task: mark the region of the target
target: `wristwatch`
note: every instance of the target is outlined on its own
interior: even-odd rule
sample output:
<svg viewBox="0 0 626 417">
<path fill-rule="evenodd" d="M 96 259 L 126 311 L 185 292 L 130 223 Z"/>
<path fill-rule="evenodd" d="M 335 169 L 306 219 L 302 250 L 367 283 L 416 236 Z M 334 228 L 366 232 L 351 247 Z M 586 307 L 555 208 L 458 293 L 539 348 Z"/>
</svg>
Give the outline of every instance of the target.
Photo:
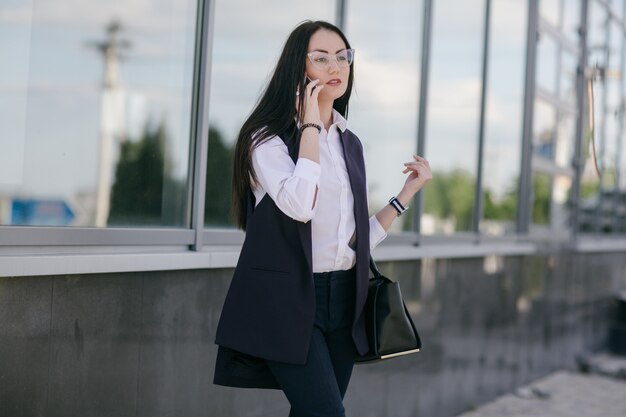
<svg viewBox="0 0 626 417">
<path fill-rule="evenodd" d="M 390 198 L 389 202 L 392 206 L 397 212 L 399 217 L 401 215 L 406 211 L 407 211 L 409 207 L 404 207 L 399 201 L 396 196 L 394 196 Z"/>
</svg>

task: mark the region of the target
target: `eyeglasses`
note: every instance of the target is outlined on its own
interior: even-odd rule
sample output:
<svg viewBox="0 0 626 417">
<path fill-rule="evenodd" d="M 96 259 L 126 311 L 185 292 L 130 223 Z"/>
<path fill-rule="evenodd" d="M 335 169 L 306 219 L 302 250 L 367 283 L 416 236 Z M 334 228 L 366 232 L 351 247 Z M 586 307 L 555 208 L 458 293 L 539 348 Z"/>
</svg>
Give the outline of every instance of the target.
<svg viewBox="0 0 626 417">
<path fill-rule="evenodd" d="M 313 51 L 306 54 L 315 68 L 324 70 L 330 68 L 332 59 L 336 61 L 338 66 L 342 68 L 349 67 L 353 61 L 354 57 L 354 49 L 345 49 L 334 55 L 318 51 Z"/>
</svg>

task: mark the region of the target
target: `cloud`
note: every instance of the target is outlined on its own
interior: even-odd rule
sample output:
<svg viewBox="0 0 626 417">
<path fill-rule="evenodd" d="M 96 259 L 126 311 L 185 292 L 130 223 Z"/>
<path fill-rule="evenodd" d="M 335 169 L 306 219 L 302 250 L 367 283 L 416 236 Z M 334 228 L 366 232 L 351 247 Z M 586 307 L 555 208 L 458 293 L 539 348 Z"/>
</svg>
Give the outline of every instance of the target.
<svg viewBox="0 0 626 417">
<path fill-rule="evenodd" d="M 0 18 L 3 24 L 54 24 L 77 28 L 100 28 L 109 23 L 112 18 L 119 18 L 122 22 L 138 30 L 157 32 L 163 32 L 164 28 L 170 28 L 175 27 L 186 28 L 189 17 L 193 15 L 195 23 L 195 1 L 189 0 L 184 1 L 164 0 L 140 0 L 126 1 L 122 0 L 96 1 L 55 0 L 46 2 L 42 1 L 16 4 L 12 7 L 5 7 Z"/>
</svg>

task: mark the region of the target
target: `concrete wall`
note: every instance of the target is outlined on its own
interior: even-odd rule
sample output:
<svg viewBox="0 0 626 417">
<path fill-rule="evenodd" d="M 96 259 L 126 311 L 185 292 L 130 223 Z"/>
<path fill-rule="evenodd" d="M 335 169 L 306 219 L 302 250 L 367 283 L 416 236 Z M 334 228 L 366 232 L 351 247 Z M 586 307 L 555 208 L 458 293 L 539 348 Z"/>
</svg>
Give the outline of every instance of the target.
<svg viewBox="0 0 626 417">
<path fill-rule="evenodd" d="M 289 406 L 281 391 L 232 389 L 213 385 L 214 333 L 232 269 L 187 271 L 0 278 L 0 416 L 90 417 L 95 416 L 274 417 L 287 416 Z M 380 264 L 381 272 L 400 281 L 408 307 L 423 340 L 423 352 L 382 363 L 356 366 L 345 402 L 349 416 L 369 417 L 422 416 L 427 417 L 452 416 L 558 368 L 573 366 L 576 355 L 605 347 L 608 321 L 612 313 L 614 291 L 626 288 L 626 254 L 581 254 L 558 252 L 550 255 L 451 259 L 430 259 Z"/>
</svg>

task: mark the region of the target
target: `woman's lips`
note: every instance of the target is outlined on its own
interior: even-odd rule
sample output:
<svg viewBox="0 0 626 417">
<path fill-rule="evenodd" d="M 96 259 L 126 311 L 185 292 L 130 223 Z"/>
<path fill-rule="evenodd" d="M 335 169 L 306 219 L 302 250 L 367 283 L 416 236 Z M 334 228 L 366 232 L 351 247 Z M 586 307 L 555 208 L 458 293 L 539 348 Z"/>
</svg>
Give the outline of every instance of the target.
<svg viewBox="0 0 626 417">
<path fill-rule="evenodd" d="M 335 79 L 328 81 L 326 84 L 333 86 L 337 86 L 341 84 L 341 80 L 337 79 Z"/>
</svg>

